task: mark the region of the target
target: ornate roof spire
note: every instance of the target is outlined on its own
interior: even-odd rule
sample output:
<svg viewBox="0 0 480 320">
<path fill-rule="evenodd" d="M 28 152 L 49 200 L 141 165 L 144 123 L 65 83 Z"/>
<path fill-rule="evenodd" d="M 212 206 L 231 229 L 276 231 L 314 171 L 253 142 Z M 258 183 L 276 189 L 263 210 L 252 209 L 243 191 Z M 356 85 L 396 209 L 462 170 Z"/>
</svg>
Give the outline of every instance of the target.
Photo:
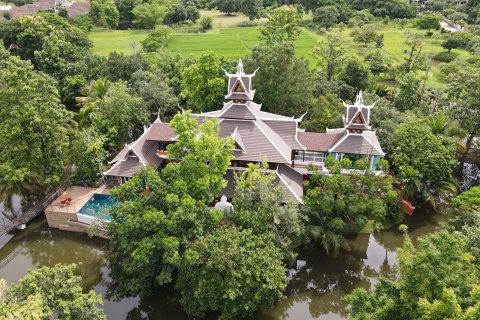
<svg viewBox="0 0 480 320">
<path fill-rule="evenodd" d="M 355 105 L 359 107 L 363 106 L 364 104 L 363 96 L 363 92 L 360 90 L 356 97 Z"/>
<path fill-rule="evenodd" d="M 244 74 L 244 70 L 243 63 L 242 59 L 239 59 L 237 66 L 237 75 L 242 75 Z"/>
</svg>

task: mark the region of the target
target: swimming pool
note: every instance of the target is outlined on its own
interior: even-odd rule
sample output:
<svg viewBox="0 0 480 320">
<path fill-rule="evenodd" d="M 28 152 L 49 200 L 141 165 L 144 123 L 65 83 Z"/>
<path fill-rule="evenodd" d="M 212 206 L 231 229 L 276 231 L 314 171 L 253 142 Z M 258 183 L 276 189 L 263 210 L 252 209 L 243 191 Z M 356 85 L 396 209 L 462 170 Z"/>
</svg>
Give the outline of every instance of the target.
<svg viewBox="0 0 480 320">
<path fill-rule="evenodd" d="M 110 222 L 111 218 L 109 214 L 109 208 L 118 203 L 114 200 L 112 196 L 108 194 L 100 194 L 94 193 L 86 203 L 82 207 L 77 213 L 77 217 L 79 221 L 84 223 L 91 224 L 93 219 L 100 219 L 106 222 Z"/>
</svg>

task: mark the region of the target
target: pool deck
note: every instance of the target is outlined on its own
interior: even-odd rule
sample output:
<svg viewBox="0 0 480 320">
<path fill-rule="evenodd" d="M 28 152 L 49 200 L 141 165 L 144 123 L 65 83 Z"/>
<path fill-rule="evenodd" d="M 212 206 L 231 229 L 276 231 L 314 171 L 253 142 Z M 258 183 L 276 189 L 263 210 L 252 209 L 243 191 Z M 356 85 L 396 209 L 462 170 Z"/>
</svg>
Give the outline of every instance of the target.
<svg viewBox="0 0 480 320">
<path fill-rule="evenodd" d="M 94 193 L 105 194 L 110 194 L 112 190 L 103 185 L 101 187 L 95 188 L 76 186 L 72 186 L 66 189 L 58 198 L 54 200 L 52 204 L 45 209 L 45 213 L 49 227 L 56 228 L 67 231 L 71 231 L 88 233 L 90 230 L 89 225 L 79 222 L 76 215 L 82 207 L 90 198 Z M 66 198 L 70 198 L 72 199 L 69 205 L 62 205 L 61 201 Z M 107 235 L 97 234 L 95 235 L 105 238 Z"/>
</svg>

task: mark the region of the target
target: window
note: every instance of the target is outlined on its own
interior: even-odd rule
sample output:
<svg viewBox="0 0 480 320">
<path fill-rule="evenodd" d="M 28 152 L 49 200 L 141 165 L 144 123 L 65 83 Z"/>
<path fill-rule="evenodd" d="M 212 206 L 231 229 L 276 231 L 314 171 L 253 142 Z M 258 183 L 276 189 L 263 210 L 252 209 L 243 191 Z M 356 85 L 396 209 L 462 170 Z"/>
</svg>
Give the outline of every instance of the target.
<svg viewBox="0 0 480 320">
<path fill-rule="evenodd" d="M 302 163 L 311 164 L 309 163 L 322 164 L 324 161 L 325 157 L 325 153 L 321 152 L 305 152 L 295 155 L 294 160 L 298 163 Z"/>
</svg>

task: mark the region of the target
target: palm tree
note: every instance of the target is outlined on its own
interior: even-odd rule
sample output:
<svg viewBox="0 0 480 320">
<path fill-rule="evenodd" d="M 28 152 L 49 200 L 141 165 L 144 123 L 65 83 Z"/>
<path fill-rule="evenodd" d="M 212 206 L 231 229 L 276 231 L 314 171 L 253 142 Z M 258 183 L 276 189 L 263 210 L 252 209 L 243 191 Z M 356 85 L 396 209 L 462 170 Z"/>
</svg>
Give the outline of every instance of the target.
<svg viewBox="0 0 480 320">
<path fill-rule="evenodd" d="M 13 207 L 13 199 L 15 195 L 22 196 L 27 195 L 34 192 L 38 190 L 39 183 L 39 176 L 34 173 L 30 173 L 25 169 L 16 169 L 18 170 L 7 168 L 0 177 L 0 202 L 4 204 L 5 209 L 10 210 L 15 218 L 17 215 Z"/>
<path fill-rule="evenodd" d="M 77 97 L 76 100 L 79 105 L 83 106 L 87 106 L 96 102 L 103 99 L 106 95 L 108 91 L 109 87 L 111 83 L 108 79 L 104 78 L 100 78 L 91 82 L 89 86 L 85 88 L 82 92 L 86 97 Z"/>
<path fill-rule="evenodd" d="M 445 133 L 450 126 L 450 119 L 442 112 L 439 113 L 435 115 L 430 115 L 425 121 L 427 126 L 434 135 L 436 135 L 445 134 Z"/>
<path fill-rule="evenodd" d="M 423 190 L 423 184 L 421 180 L 421 177 L 418 171 L 410 167 L 402 167 L 398 176 L 398 180 L 402 186 L 402 193 L 404 198 L 410 199 L 417 195 L 421 194 Z"/>
<path fill-rule="evenodd" d="M 457 183 L 452 178 L 447 180 L 443 180 L 432 183 L 427 187 L 425 187 L 423 192 L 425 200 L 428 200 L 434 209 L 436 206 L 436 202 L 441 199 L 449 197 L 457 194 L 458 190 Z"/>
</svg>

